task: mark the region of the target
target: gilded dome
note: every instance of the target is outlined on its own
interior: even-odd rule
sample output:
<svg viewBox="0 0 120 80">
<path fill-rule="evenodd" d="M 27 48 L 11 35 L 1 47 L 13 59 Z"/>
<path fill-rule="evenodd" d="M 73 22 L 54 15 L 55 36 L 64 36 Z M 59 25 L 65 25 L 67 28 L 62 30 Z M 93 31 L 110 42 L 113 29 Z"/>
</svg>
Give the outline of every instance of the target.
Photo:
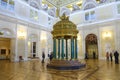
<svg viewBox="0 0 120 80">
<path fill-rule="evenodd" d="M 64 37 L 65 38 L 77 37 L 77 35 L 78 31 L 76 26 L 73 22 L 69 21 L 69 17 L 65 16 L 65 14 L 62 15 L 64 16 L 60 17 L 61 21 L 57 22 L 53 27 L 53 31 L 50 33 L 52 33 L 54 38 Z"/>
</svg>

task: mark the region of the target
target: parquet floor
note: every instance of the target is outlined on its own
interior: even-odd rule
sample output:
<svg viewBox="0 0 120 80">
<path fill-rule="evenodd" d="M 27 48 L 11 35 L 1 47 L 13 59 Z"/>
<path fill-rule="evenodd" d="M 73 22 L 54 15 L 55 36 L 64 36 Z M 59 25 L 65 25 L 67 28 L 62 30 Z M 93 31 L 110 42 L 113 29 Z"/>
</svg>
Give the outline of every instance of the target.
<svg viewBox="0 0 120 80">
<path fill-rule="evenodd" d="M 24 62 L 15 62 L 15 63 L 7 61 L 8 60 L 0 60 L 0 80 L 120 80 L 120 64 L 115 64 L 114 62 L 110 62 L 103 60 L 86 60 L 88 61 L 81 60 L 81 61 L 86 63 L 87 65 L 86 67 L 79 70 L 74 70 L 64 71 L 66 70 L 61 71 L 52 69 L 47 69 L 46 67 L 46 63 L 42 64 L 41 61 L 37 60 L 28 61 Z"/>
</svg>

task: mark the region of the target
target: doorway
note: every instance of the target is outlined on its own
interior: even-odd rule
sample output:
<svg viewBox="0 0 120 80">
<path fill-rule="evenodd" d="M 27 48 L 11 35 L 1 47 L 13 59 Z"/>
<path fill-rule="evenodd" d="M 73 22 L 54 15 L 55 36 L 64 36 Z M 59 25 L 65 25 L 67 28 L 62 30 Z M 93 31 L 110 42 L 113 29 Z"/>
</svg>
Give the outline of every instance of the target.
<svg viewBox="0 0 120 80">
<path fill-rule="evenodd" d="M 89 60 L 90 59 L 98 59 L 98 47 L 97 36 L 94 34 L 90 34 L 86 36 L 85 42 L 86 48 L 86 52 Z"/>
<path fill-rule="evenodd" d="M 10 48 L 11 44 L 11 39 L 9 38 L 0 38 L 0 60 L 1 60 L 5 59 L 3 60 L 10 59 L 10 58 L 11 48 L 10 50 L 11 46 Z"/>
<path fill-rule="evenodd" d="M 28 58 L 38 58 L 38 50 L 37 52 L 38 48 L 36 47 L 38 46 L 37 42 L 38 44 L 37 40 L 38 42 L 38 38 L 37 34 L 31 34 L 29 35 L 28 48 Z"/>
<path fill-rule="evenodd" d="M 33 58 L 37 57 L 36 56 L 36 42 L 32 42 L 31 49 Z"/>
</svg>

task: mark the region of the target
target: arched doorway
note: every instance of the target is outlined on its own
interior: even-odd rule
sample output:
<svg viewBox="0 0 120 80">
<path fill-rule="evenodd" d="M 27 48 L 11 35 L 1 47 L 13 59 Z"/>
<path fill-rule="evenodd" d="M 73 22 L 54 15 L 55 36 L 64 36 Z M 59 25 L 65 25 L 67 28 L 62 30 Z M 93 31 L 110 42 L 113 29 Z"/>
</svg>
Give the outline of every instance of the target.
<svg viewBox="0 0 120 80">
<path fill-rule="evenodd" d="M 88 56 L 88 59 L 97 59 L 98 57 L 98 47 L 97 36 L 94 34 L 91 34 L 87 35 L 85 40 L 86 44 L 85 42 L 86 47 L 86 51 Z"/>
<path fill-rule="evenodd" d="M 0 61 L 1 59 L 8 59 L 11 60 L 14 59 L 15 57 L 14 55 L 15 54 L 15 35 L 13 34 L 14 32 L 8 28 L 2 28 L 0 29 Z M 14 53 L 14 54 L 13 53 Z"/>
<path fill-rule="evenodd" d="M 10 44 L 11 41 L 10 40 L 12 39 L 8 38 L 4 38 L 0 37 L 0 60 L 3 59 L 1 60 L 6 59 L 10 59 L 10 47 L 11 49 Z"/>
</svg>

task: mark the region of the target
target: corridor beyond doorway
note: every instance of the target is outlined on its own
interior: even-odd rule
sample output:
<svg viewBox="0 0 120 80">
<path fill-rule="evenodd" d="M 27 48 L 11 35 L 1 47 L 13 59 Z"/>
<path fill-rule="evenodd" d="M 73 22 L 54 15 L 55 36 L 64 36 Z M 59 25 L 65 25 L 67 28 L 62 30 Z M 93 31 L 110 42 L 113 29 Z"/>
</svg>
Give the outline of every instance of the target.
<svg viewBox="0 0 120 80">
<path fill-rule="evenodd" d="M 98 59 L 98 55 L 99 57 L 98 52 L 98 47 L 97 36 L 94 34 L 90 34 L 88 35 L 87 35 L 86 39 L 85 43 L 86 41 L 86 51 L 85 55 L 87 55 L 87 58 L 90 59 Z"/>
<path fill-rule="evenodd" d="M 10 43 L 11 39 L 9 38 L 0 38 L 0 60 L 3 59 L 1 60 L 6 59 L 10 59 L 10 46 L 11 44 Z"/>
</svg>

